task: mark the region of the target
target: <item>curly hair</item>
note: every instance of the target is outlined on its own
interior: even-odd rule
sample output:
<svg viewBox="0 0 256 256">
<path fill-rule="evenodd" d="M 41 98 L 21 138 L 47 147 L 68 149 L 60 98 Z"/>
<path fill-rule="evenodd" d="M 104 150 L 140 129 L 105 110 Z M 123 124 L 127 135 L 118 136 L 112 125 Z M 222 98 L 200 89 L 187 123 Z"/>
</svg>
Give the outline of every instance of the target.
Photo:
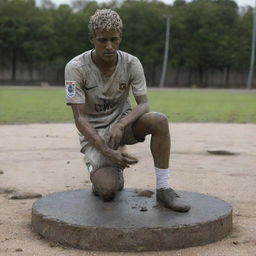
<svg viewBox="0 0 256 256">
<path fill-rule="evenodd" d="M 105 30 L 109 31 L 110 29 L 114 29 L 122 34 L 123 24 L 121 19 L 117 12 L 110 9 L 97 9 L 95 13 L 90 18 L 88 27 L 89 29 L 89 36 L 91 39 L 94 35 L 95 30 L 98 29 L 101 31 Z"/>
</svg>

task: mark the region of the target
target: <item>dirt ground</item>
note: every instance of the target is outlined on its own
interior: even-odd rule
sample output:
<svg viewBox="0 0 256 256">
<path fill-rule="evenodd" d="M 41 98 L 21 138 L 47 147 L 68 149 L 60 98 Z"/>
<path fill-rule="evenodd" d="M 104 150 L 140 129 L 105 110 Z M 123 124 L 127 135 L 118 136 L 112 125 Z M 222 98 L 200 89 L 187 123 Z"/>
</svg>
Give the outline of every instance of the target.
<svg viewBox="0 0 256 256">
<path fill-rule="evenodd" d="M 135 253 L 118 253 L 86 251 L 62 247 L 43 239 L 31 230 L 31 206 L 36 199 L 27 199 L 17 200 L 9 199 L 12 190 L 20 192 L 35 192 L 44 195 L 54 192 L 75 189 L 90 188 L 91 186 L 88 175 L 84 168 L 82 155 L 79 151 L 78 136 L 74 124 L 42 124 L 20 125 L 0 125 L 0 132 L 0 255 L 49 256 L 59 256 L 70 255 L 74 256 L 85 255 L 97 256 L 102 255 L 123 255 L 202 256 L 256 256 L 256 124 L 251 124 L 182 123 L 170 124 L 172 135 L 172 147 L 170 167 L 172 171 L 170 182 L 174 189 L 198 192 L 218 197 L 232 204 L 233 208 L 233 232 L 223 240 L 208 245 L 172 251 Z M 149 146 L 150 137 L 145 141 L 147 142 L 128 147 L 128 151 L 139 158 L 139 163 L 125 171 L 125 187 L 154 189 L 155 180 Z M 206 151 L 210 149 L 220 149 L 240 153 L 235 155 L 213 155 Z"/>
</svg>

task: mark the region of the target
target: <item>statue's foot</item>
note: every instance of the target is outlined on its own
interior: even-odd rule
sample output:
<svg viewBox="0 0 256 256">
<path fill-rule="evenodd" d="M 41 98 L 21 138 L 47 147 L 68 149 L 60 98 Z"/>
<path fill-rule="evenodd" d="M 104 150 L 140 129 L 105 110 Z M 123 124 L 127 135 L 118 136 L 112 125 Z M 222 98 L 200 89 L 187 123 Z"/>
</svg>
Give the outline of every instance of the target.
<svg viewBox="0 0 256 256">
<path fill-rule="evenodd" d="M 167 189 L 161 188 L 163 189 L 157 189 L 156 193 L 156 197 L 157 201 L 163 205 L 165 207 L 170 209 L 174 211 L 182 212 L 186 212 L 190 210 L 190 205 L 183 200 L 174 190 L 170 188 L 165 188 Z"/>
</svg>

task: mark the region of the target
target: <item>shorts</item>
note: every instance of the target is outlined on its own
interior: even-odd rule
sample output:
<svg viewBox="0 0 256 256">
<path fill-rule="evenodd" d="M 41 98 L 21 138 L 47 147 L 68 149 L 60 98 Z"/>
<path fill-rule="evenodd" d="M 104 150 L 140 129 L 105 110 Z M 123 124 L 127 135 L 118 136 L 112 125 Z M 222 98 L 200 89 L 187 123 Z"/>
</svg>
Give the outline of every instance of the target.
<svg viewBox="0 0 256 256">
<path fill-rule="evenodd" d="M 84 160 L 86 167 L 90 174 L 93 171 L 105 166 L 111 166 L 114 164 L 110 161 L 106 157 L 87 141 L 83 141 L 83 143 L 81 143 L 82 147 L 81 152 L 84 153 Z M 130 145 L 142 142 L 146 139 L 144 138 L 137 140 L 134 135 L 132 130 L 132 126 L 131 125 L 126 128 L 125 129 L 123 137 L 121 141 L 121 145 Z M 97 129 L 97 131 L 100 137 L 107 143 L 109 142 L 110 134 L 111 129 L 115 123 L 114 123 L 109 126 L 104 128 Z M 117 150 L 122 150 L 122 148 L 121 148 Z"/>
</svg>

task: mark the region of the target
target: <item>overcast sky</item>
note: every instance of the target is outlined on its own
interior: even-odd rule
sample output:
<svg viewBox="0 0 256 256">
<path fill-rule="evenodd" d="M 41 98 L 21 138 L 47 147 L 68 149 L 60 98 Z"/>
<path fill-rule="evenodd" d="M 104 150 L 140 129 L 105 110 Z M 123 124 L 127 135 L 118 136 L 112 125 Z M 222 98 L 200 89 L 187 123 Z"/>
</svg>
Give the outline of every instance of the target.
<svg viewBox="0 0 256 256">
<path fill-rule="evenodd" d="M 239 6 L 245 6 L 247 5 L 254 6 L 254 0 L 235 0 Z M 70 4 L 71 0 L 50 0 L 57 5 L 64 3 Z M 172 3 L 175 1 L 173 0 L 161 0 L 164 2 L 168 4 Z M 109 2 L 106 0 L 96 0 L 99 2 Z M 38 3 L 41 0 L 37 0 Z"/>
</svg>

